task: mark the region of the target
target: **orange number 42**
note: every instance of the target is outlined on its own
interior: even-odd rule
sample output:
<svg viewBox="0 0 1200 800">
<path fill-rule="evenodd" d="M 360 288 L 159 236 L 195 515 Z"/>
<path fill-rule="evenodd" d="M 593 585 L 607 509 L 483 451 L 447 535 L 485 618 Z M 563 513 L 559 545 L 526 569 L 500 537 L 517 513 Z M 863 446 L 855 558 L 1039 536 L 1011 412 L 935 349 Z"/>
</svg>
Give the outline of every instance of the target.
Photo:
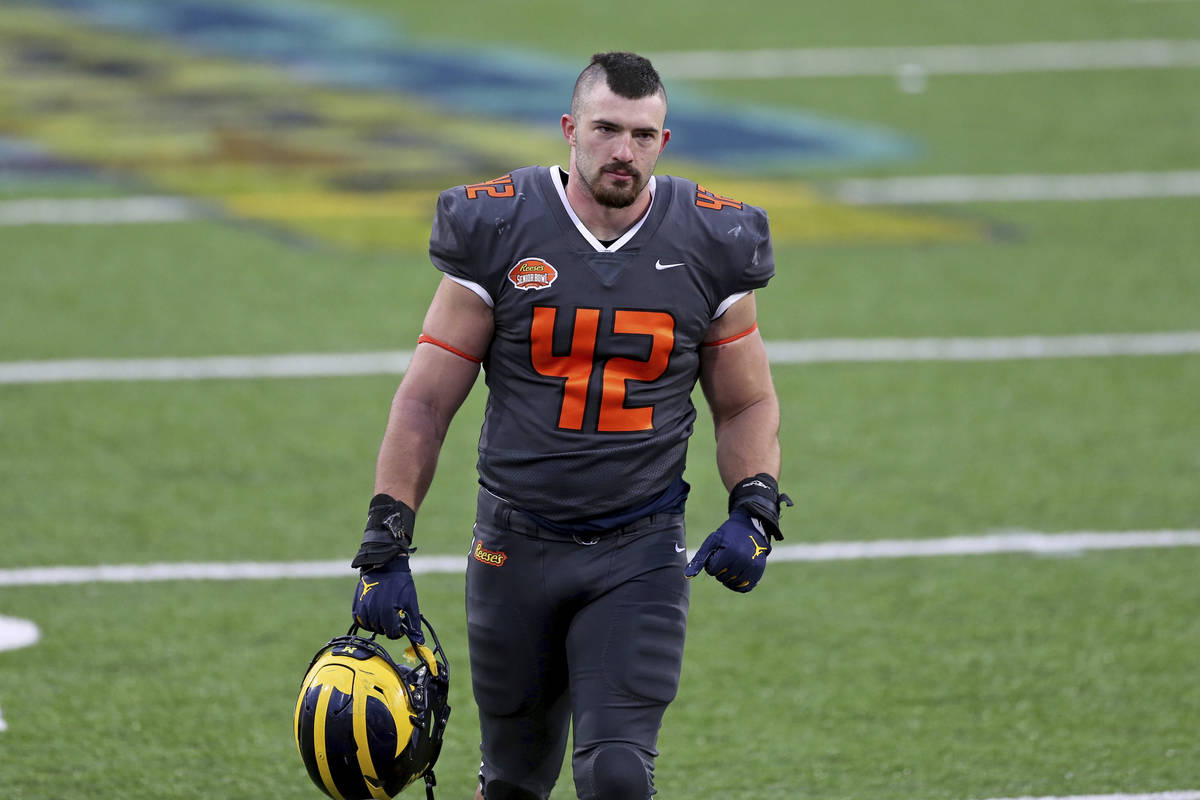
<svg viewBox="0 0 1200 800">
<path fill-rule="evenodd" d="M 646 360 L 613 357 L 603 365 L 601 398 L 597 426 L 599 432 L 629 432 L 653 429 L 653 406 L 626 407 L 627 381 L 651 382 L 660 377 L 667 369 L 675 338 L 673 318 L 665 312 L 630 310 L 616 310 L 612 332 L 616 335 L 647 335 L 652 337 L 651 353 Z M 558 309 L 553 307 L 535 307 L 530 332 L 532 365 L 542 375 L 564 379 L 563 394 L 558 427 L 569 430 L 582 430 L 589 386 L 595 364 L 594 357 L 599 330 L 600 310 L 590 308 L 576 308 L 569 354 L 554 356 L 554 328 Z"/>
</svg>

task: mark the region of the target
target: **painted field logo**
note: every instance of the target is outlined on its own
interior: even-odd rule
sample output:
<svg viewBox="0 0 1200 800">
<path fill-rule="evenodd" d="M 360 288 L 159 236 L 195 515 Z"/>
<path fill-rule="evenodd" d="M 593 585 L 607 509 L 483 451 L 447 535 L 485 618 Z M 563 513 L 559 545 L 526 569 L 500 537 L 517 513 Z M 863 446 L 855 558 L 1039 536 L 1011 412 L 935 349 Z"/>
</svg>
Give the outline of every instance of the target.
<svg viewBox="0 0 1200 800">
<path fill-rule="evenodd" d="M 537 290 L 548 288 L 558 276 L 557 270 L 544 260 L 536 258 L 526 258 L 517 263 L 508 274 L 508 278 L 516 288 L 523 290 Z"/>
<path fill-rule="evenodd" d="M 503 565 L 507 559 L 507 554 L 499 551 L 494 551 L 484 548 L 481 542 L 476 540 L 473 556 L 475 559 L 485 564 L 498 567 Z"/>
</svg>

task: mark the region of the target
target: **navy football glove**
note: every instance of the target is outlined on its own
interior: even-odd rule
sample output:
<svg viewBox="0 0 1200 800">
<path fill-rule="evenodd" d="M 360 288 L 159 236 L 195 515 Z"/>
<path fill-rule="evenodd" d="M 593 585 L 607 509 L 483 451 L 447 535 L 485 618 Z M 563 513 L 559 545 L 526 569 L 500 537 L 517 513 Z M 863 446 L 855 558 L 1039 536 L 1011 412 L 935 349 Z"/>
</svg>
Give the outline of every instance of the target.
<svg viewBox="0 0 1200 800">
<path fill-rule="evenodd" d="M 408 636 L 418 644 L 424 643 L 416 591 L 409 564 L 409 553 L 416 549 L 411 547 L 415 512 L 404 503 L 383 493 L 372 498 L 362 544 L 351 565 L 361 570 L 352 608 L 355 621 L 366 630 L 382 634 L 392 639 Z"/>
<path fill-rule="evenodd" d="M 748 592 L 756 586 L 764 573 L 767 557 L 771 551 L 770 539 L 763 529 L 762 523 L 739 508 L 731 512 L 729 519 L 707 537 L 685 570 L 685 576 L 689 578 L 696 576 L 703 569 L 734 591 Z"/>
<path fill-rule="evenodd" d="M 692 578 L 703 569 L 734 591 L 748 592 L 756 586 L 764 573 L 767 557 L 771 551 L 771 539 L 783 540 L 778 523 L 781 504 L 794 505 L 786 494 L 779 493 L 777 481 L 770 474 L 760 473 L 738 482 L 730 493 L 729 504 L 730 515 L 728 520 L 708 536 L 685 570 L 685 577 Z"/>
<path fill-rule="evenodd" d="M 407 636 L 418 644 L 424 643 L 424 638 L 420 625 L 420 616 L 416 591 L 409 565 L 408 555 L 395 557 L 387 564 L 374 570 L 362 572 L 356 587 L 353 608 L 354 619 L 363 629 L 383 634 L 392 640 Z"/>
</svg>

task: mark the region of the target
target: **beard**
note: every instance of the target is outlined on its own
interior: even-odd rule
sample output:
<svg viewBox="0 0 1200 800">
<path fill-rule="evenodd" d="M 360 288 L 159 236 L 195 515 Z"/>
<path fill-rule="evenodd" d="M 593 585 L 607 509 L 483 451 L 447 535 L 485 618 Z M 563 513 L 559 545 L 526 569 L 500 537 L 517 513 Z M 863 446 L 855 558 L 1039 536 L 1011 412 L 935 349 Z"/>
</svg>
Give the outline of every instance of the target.
<svg viewBox="0 0 1200 800">
<path fill-rule="evenodd" d="M 583 180 L 596 202 L 606 207 L 619 209 L 628 207 L 636 200 L 639 194 L 646 184 L 641 173 L 630 164 L 626 163 L 614 163 L 606 166 L 597 171 L 595 179 L 591 181 Z M 628 175 L 630 179 L 623 184 L 602 184 L 600 180 L 604 172 L 621 171 Z"/>
</svg>

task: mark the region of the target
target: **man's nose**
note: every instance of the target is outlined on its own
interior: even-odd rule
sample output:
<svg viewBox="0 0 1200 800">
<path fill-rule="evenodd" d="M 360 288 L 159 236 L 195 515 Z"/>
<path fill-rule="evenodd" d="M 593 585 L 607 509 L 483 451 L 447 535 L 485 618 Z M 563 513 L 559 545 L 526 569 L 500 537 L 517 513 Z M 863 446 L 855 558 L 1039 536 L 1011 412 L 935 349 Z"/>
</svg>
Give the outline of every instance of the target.
<svg viewBox="0 0 1200 800">
<path fill-rule="evenodd" d="M 633 161 L 632 139 L 630 135 L 623 135 L 619 137 L 613 156 L 615 160 L 628 163 Z"/>
</svg>

